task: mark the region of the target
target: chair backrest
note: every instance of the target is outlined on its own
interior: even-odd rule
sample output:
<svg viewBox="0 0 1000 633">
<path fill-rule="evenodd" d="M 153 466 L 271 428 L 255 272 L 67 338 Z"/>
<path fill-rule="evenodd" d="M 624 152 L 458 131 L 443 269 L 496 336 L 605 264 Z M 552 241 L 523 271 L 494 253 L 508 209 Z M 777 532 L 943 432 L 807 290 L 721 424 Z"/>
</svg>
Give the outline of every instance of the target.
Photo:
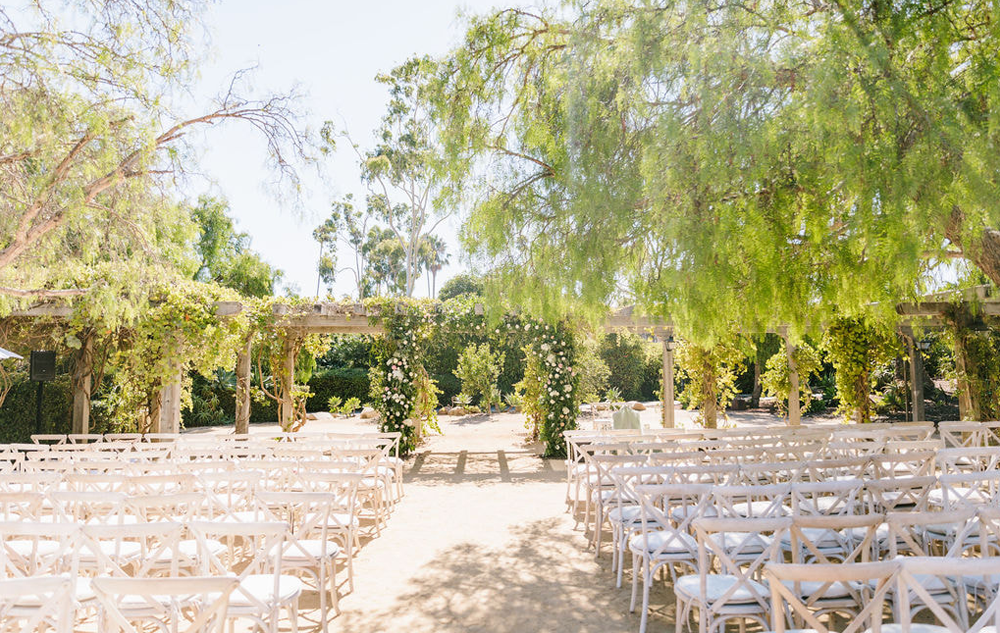
<svg viewBox="0 0 1000 633">
<path fill-rule="evenodd" d="M 715 573 L 711 560 L 716 560 L 719 574 L 733 577 L 735 581 L 728 585 L 725 592 L 707 607 L 714 613 L 720 613 L 732 600 L 742 603 L 756 603 L 766 612 L 770 611 L 770 597 L 765 586 L 760 584 L 765 565 L 783 560 L 781 543 L 791 528 L 792 518 L 736 518 L 702 517 L 692 522 L 698 545 L 698 570 L 701 596 L 709 596 L 707 579 Z M 733 597 L 742 593 L 737 601 Z"/>
<path fill-rule="evenodd" d="M 133 623 L 137 620 L 144 622 L 157 621 L 162 630 L 180 631 L 180 624 L 188 622 L 182 633 L 223 633 L 230 595 L 240 582 L 232 577 L 214 576 L 209 577 L 157 578 L 118 578 L 108 577 L 96 578 L 91 581 L 92 588 L 106 615 L 106 624 L 112 626 L 110 630 L 125 633 L 139 633 Z M 182 610 L 189 614 L 194 610 L 194 617 L 189 620 L 181 619 Z M 132 597 L 127 606 L 123 606 L 125 597 Z"/>
<path fill-rule="evenodd" d="M 0 578 L 21 578 L 69 573 L 74 576 L 77 569 L 80 541 L 80 526 L 68 523 L 22 521 L 0 522 Z"/>
<path fill-rule="evenodd" d="M 820 621 L 816 612 L 825 606 L 816 602 L 829 594 L 831 588 L 840 587 L 863 608 L 845 624 L 845 628 L 838 629 L 839 633 L 854 633 L 867 630 L 878 631 L 881 623 L 886 598 L 895 588 L 901 565 L 896 561 L 846 564 L 801 564 L 769 563 L 765 566 L 764 576 L 770 586 L 772 607 L 772 630 L 776 633 L 784 633 L 790 623 L 793 629 L 804 630 L 811 629 L 817 633 L 831 633 L 825 624 Z M 802 583 L 823 583 L 817 590 L 804 597 L 800 587 Z"/>
<path fill-rule="evenodd" d="M 708 484 L 642 484 L 633 486 L 633 492 L 640 505 L 641 536 L 644 542 L 644 551 L 649 552 L 653 558 L 668 552 L 679 558 L 681 553 L 689 555 L 689 565 L 698 559 L 697 543 L 690 537 L 691 527 L 694 522 L 707 514 L 712 502 L 712 486 Z"/>
<path fill-rule="evenodd" d="M 960 555 L 961 551 L 971 544 L 978 544 L 978 516 L 975 508 L 965 508 L 956 510 L 937 512 L 891 512 L 886 514 L 885 522 L 888 528 L 889 556 L 929 556 L 932 544 L 937 540 L 942 540 L 950 550 L 947 555 Z"/>
<path fill-rule="evenodd" d="M 80 565 L 99 576 L 148 577 L 155 571 L 162 571 L 161 560 L 171 560 L 169 575 L 178 576 L 179 559 L 175 554 L 184 526 L 178 522 L 158 522 L 115 525 L 86 525 L 81 528 L 83 539 L 83 551 L 90 554 L 84 558 L 82 553 Z"/>
<path fill-rule="evenodd" d="M 989 627 L 991 631 L 1000 630 L 1000 610 L 998 604 L 1000 593 L 995 591 L 997 580 L 1000 576 L 1000 558 L 922 557 L 903 557 L 897 560 L 901 567 L 898 576 L 898 586 L 895 597 L 898 607 L 901 631 L 910 631 L 916 613 L 929 610 L 940 624 L 951 633 L 975 633 Z M 964 605 L 965 595 L 965 584 L 978 577 L 985 586 L 994 588 L 978 618 L 968 626 L 959 624 L 943 603 L 941 596 L 942 588 L 951 595 L 952 600 Z M 956 577 L 964 582 L 955 582 Z"/>
<path fill-rule="evenodd" d="M 0 622 L 4 623 L 4 630 L 25 633 L 36 631 L 50 633 L 72 633 L 74 624 L 73 611 L 73 582 L 70 577 L 56 576 L 45 576 L 30 578 L 8 579 L 0 580 Z M 23 622 L 18 628 L 15 623 L 19 621 Z"/>
<path fill-rule="evenodd" d="M 280 595 L 279 589 L 284 541 L 289 530 L 288 524 L 280 521 L 238 523 L 214 521 L 195 521 L 188 524 L 188 528 L 199 544 L 199 556 L 202 564 L 201 571 L 202 575 L 231 575 L 241 582 L 252 574 L 273 574 L 272 596 Z M 241 550 L 248 553 L 246 560 L 225 560 L 210 544 L 210 540 L 231 541 L 238 539 L 248 545 Z M 271 607 L 257 595 L 240 585 L 237 590 L 247 602 L 263 613 L 269 612 Z M 237 550 L 231 547 L 227 550 L 229 556 L 236 556 Z"/>
</svg>

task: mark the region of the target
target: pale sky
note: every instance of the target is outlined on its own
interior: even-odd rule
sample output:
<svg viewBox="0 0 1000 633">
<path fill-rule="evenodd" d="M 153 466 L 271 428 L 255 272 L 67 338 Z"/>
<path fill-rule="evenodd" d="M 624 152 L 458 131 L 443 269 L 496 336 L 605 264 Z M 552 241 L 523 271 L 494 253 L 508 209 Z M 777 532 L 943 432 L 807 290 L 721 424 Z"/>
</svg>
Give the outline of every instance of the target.
<svg viewBox="0 0 1000 633">
<path fill-rule="evenodd" d="M 210 60 L 203 66 L 201 94 L 216 94 L 233 71 L 256 65 L 254 87 L 261 93 L 286 90 L 297 85 L 304 93 L 308 124 L 316 130 L 327 119 L 345 123 L 356 141 L 367 146 L 383 112 L 387 92 L 373 80 L 377 73 L 387 71 L 414 54 L 442 55 L 457 45 L 463 35 L 458 12 L 481 14 L 501 4 L 501 0 L 335 0 L 324 2 L 312 0 L 222 0 L 211 8 L 208 18 L 213 50 Z M 305 296 L 316 294 L 318 246 L 311 238 L 312 229 L 328 216 L 331 201 L 351 191 L 362 202 L 366 192 L 359 179 L 357 160 L 350 148 L 343 148 L 325 164 L 327 184 L 312 176 L 307 181 L 310 190 L 303 212 L 297 213 L 268 194 L 260 184 L 269 177 L 264 167 L 266 147 L 247 125 L 234 125 L 209 131 L 204 137 L 206 148 L 199 167 L 211 181 L 194 182 L 189 192 L 192 199 L 202 192 L 227 197 L 240 230 L 250 233 L 253 247 L 269 262 L 285 271 L 285 281 Z M 437 285 L 465 268 L 458 258 L 457 221 L 437 231 L 448 241 L 452 264 L 438 274 Z M 334 291 L 338 295 L 353 292 L 354 282 L 350 273 L 341 273 Z M 425 277 L 416 283 L 416 296 L 428 294 Z M 347 262 L 346 253 L 340 259 L 340 266 Z"/>
</svg>

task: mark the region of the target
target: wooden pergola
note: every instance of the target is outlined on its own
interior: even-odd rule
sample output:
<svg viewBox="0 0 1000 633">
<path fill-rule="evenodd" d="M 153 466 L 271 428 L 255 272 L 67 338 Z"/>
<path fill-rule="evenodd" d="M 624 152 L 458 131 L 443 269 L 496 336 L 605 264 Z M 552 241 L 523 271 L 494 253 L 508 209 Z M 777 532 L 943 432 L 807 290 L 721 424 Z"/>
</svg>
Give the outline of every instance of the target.
<svg viewBox="0 0 1000 633">
<path fill-rule="evenodd" d="M 1000 316 L 1000 301 L 986 285 L 960 292 L 940 293 L 925 296 L 918 302 L 896 306 L 900 317 L 899 331 L 907 340 L 913 420 L 923 420 L 923 395 L 922 362 L 917 337 L 919 332 L 943 328 L 949 325 L 946 315 L 954 312 L 956 304 L 975 316 L 964 325 L 973 329 L 987 329 L 982 317 Z M 296 358 L 297 340 L 310 334 L 363 334 L 376 335 L 384 333 L 377 311 L 370 313 L 362 304 L 317 303 L 295 308 L 282 304 L 273 305 L 273 323 L 288 332 L 283 348 L 282 393 L 290 394 Z M 674 427 L 674 379 L 673 338 L 676 326 L 666 320 L 640 315 L 630 306 L 613 311 L 602 326 L 606 332 L 629 331 L 651 335 L 662 343 L 663 388 L 661 393 L 664 427 Z M 73 404 L 72 427 L 74 433 L 86 433 L 89 427 L 93 358 L 85 347 L 73 369 Z M 161 406 L 158 418 L 153 420 L 154 432 L 178 432 L 181 419 L 181 388 L 182 368 L 178 366 L 176 379 L 162 386 Z M 236 371 L 237 379 L 236 427 L 245 429 L 250 417 L 250 344 L 238 354 Z M 793 359 L 794 347 L 788 342 L 787 327 L 779 326 L 768 331 L 780 335 L 786 340 L 791 386 L 788 408 L 788 424 L 800 425 L 799 376 Z M 73 314 L 70 305 L 41 304 L 13 314 L 16 318 L 46 317 L 65 318 Z M 244 309 L 240 302 L 218 302 L 215 309 L 219 316 L 235 316 Z M 292 417 L 292 402 L 279 402 L 279 422 L 289 422 Z M 960 399 L 963 415 L 969 406 Z M 477 304 L 475 311 L 482 315 L 483 307 Z"/>
</svg>

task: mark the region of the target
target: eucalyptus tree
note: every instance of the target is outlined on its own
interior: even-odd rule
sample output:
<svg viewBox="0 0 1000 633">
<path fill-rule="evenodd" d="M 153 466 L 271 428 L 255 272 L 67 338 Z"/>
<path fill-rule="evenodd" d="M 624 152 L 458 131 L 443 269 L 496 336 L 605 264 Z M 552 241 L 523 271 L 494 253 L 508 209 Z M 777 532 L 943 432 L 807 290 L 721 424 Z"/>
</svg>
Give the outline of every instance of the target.
<svg viewBox="0 0 1000 633">
<path fill-rule="evenodd" d="M 427 57 L 411 58 L 387 74 L 377 75 L 376 80 L 390 89 L 387 110 L 376 133 L 376 145 L 365 152 L 343 130 L 339 135 L 346 137 L 351 146 L 358 154 L 362 170 L 362 178 L 372 194 L 367 201 L 369 209 L 392 233 L 403 250 L 404 276 L 404 296 L 412 296 L 421 267 L 420 252 L 421 242 L 452 214 L 456 204 L 456 190 L 448 186 L 444 177 L 447 166 L 439 141 L 439 131 L 431 114 L 433 93 L 428 89 L 428 84 L 438 71 L 437 63 Z M 323 131 L 323 136 L 331 145 L 339 134 L 329 121 Z"/>
<path fill-rule="evenodd" d="M 783 321 L 800 328 L 838 312 L 862 312 L 919 294 L 931 267 L 958 257 L 1000 284 L 1000 165 L 998 113 L 1000 36 L 990 2 L 781 1 L 765 3 L 595 0 L 557 10 L 505 10 L 471 20 L 464 43 L 441 65 L 434 101 L 453 175 L 470 174 L 463 184 L 476 186 L 472 212 L 463 229 L 464 243 L 522 303 L 552 309 L 570 302 L 594 307 L 622 297 L 679 321 L 693 338 L 710 339 L 736 322 L 751 330 Z"/>
<path fill-rule="evenodd" d="M 214 101 L 193 112 L 178 106 L 196 75 L 198 58 L 192 52 L 201 49 L 200 20 L 206 3 L 199 0 L 68 0 L 26 0 L 19 6 L 0 6 L 0 296 L 0 313 L 10 309 L 15 299 L 31 300 L 82 294 L 102 284 L 120 284 L 162 268 L 168 276 L 172 268 L 170 244 L 183 243 L 194 228 L 182 209 L 169 201 L 172 187 L 193 162 L 188 132 L 238 119 L 261 133 L 268 147 L 267 156 L 284 182 L 294 185 L 293 157 L 306 151 L 306 140 L 295 125 L 292 96 L 279 95 L 257 100 L 240 95 L 245 76 L 239 72 Z M 110 268 L 96 270 L 98 261 Z"/>
</svg>

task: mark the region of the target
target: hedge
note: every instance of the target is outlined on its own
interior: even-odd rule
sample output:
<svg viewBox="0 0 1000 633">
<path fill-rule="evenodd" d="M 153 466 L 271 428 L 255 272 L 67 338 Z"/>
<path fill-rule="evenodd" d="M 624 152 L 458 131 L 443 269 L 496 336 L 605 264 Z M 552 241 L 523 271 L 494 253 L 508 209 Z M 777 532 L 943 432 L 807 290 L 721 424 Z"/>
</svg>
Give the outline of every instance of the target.
<svg viewBox="0 0 1000 633">
<path fill-rule="evenodd" d="M 27 373 L 19 372 L 11 375 L 12 386 L 0 409 L 0 443 L 28 443 L 35 430 L 37 383 L 29 381 Z M 71 406 L 72 394 L 69 376 L 64 374 L 57 376 L 56 380 L 45 384 L 43 390 L 42 423 L 42 433 L 61 434 L 69 433 L 71 429 Z"/>
<path fill-rule="evenodd" d="M 326 411 L 328 407 L 328 402 L 331 396 L 337 396 L 345 401 L 353 397 L 358 398 L 363 404 L 370 401 L 370 379 L 367 371 L 362 369 L 352 369 L 336 368 L 318 371 L 313 375 L 308 384 L 313 394 L 307 402 L 306 407 L 308 411 Z"/>
</svg>

